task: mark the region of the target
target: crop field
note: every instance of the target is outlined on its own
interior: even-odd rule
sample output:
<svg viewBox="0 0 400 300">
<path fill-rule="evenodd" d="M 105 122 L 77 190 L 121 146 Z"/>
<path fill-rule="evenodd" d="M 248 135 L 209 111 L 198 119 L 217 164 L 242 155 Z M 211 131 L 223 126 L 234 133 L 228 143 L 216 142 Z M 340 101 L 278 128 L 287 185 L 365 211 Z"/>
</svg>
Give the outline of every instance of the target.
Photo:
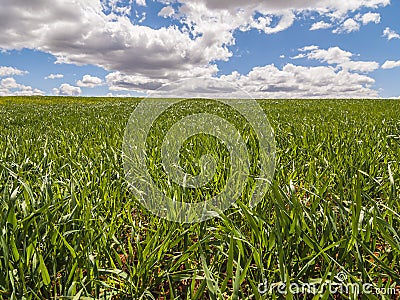
<svg viewBox="0 0 400 300">
<path fill-rule="evenodd" d="M 261 202 L 252 209 L 245 193 L 228 209 L 216 217 L 200 223 L 183 224 L 162 219 L 149 212 L 137 201 L 125 178 L 122 149 L 125 127 L 141 99 L 44 97 L 18 98 L 2 97 L 0 104 L 0 299 L 360 299 L 396 299 L 400 294 L 400 100 L 258 100 L 275 132 L 276 148 L 276 168 L 270 187 Z M 181 162 L 188 171 L 197 172 L 199 158 L 208 151 L 221 159 L 216 169 L 219 176 L 207 187 L 193 194 L 196 199 L 211 197 L 223 187 L 226 177 L 223 144 L 205 135 L 191 140 L 182 151 Z M 147 164 L 154 179 L 167 189 L 169 185 L 160 168 L 159 151 L 149 152 Z M 333 282 L 360 287 L 368 282 L 371 292 L 360 295 L 353 291 L 323 289 L 324 284 Z M 165 120 L 151 131 L 151 141 L 163 141 Z M 318 291 L 293 291 L 289 285 L 316 284 Z M 232 122 L 236 119 L 227 113 L 226 117 Z"/>
</svg>

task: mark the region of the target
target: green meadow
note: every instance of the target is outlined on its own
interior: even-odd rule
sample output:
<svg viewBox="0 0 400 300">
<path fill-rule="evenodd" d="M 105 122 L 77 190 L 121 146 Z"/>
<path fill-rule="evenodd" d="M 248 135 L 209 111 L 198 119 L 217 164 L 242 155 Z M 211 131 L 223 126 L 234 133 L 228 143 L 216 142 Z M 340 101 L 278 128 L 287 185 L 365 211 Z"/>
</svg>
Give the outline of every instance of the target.
<svg viewBox="0 0 400 300">
<path fill-rule="evenodd" d="M 161 219 L 151 214 L 136 201 L 125 179 L 122 157 L 122 145 L 126 124 L 141 99 L 31 97 L 27 98 L 2 97 L 0 104 L 0 299 L 360 299 L 396 299 L 400 294 L 400 100 L 260 100 L 259 104 L 265 112 L 275 132 L 276 148 L 276 166 L 274 178 L 266 195 L 258 205 L 251 209 L 245 193 L 233 206 L 216 218 L 197 224 L 180 224 Z M 337 282 L 339 273 L 342 283 L 359 285 L 370 283 L 375 293 L 358 295 L 354 292 L 319 290 L 315 295 L 308 291 L 296 293 L 289 288 L 290 284 L 315 283 L 322 287 L 324 283 Z M 222 177 L 211 187 L 200 192 L 210 195 L 221 188 L 226 175 L 221 167 Z M 155 181 L 160 171 L 156 156 L 149 155 L 149 165 Z M 194 158 L 183 161 L 186 168 L 196 170 L 196 158 L 201 157 L 195 153 Z M 211 149 L 216 141 L 202 136 L 203 149 Z M 265 282 L 271 291 L 264 293 L 259 292 L 259 284 Z M 154 138 L 162 141 L 161 131 L 153 130 Z M 285 294 L 275 287 L 286 282 Z M 191 147 L 189 153 L 199 148 Z"/>
</svg>

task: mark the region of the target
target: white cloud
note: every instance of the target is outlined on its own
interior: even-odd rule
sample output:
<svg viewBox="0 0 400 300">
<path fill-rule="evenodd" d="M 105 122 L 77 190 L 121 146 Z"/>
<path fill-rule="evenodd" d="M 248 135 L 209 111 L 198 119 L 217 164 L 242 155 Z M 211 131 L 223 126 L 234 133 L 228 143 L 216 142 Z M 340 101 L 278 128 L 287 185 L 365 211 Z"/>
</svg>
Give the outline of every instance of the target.
<svg viewBox="0 0 400 300">
<path fill-rule="evenodd" d="M 334 33 L 348 33 L 352 32 L 357 31 L 360 29 L 360 24 L 353 19 L 352 18 L 348 18 L 350 19 L 347 19 L 342 23 L 340 27 L 332 31 Z"/>
<path fill-rule="evenodd" d="M 106 77 L 106 81 L 111 91 L 132 91 L 141 92 L 151 90 L 155 90 L 161 87 L 166 82 L 165 80 L 153 79 L 143 76 L 139 75 L 133 76 L 122 74 L 119 72 L 115 72 L 107 75 Z"/>
<path fill-rule="evenodd" d="M 170 6 L 165 6 L 167 7 L 162 8 L 158 14 L 158 16 L 165 17 L 163 18 L 172 17 L 175 13 L 175 12 L 174 8 Z"/>
<path fill-rule="evenodd" d="M 383 33 L 383 36 L 387 38 L 389 40 L 396 39 L 400 39 L 400 34 L 396 33 L 393 29 L 392 31 L 389 27 L 386 27 Z"/>
<path fill-rule="evenodd" d="M 320 21 L 316 23 L 315 23 L 311 26 L 310 31 L 318 30 L 323 29 L 327 29 L 332 27 L 332 24 L 324 22 L 325 21 Z"/>
<path fill-rule="evenodd" d="M 332 97 L 337 98 L 349 98 L 378 97 L 377 92 L 369 87 L 374 83 L 374 79 L 367 76 L 349 72 L 344 70 L 335 70 L 334 68 L 326 66 L 310 67 L 297 66 L 292 64 L 288 64 L 281 69 L 279 69 L 273 65 L 255 68 L 246 75 L 241 75 L 237 81 L 242 88 L 259 98 L 328 98 Z M 236 75 L 232 74 L 228 76 L 222 76 L 222 79 L 230 81 L 234 84 Z"/>
<path fill-rule="evenodd" d="M 101 2 L 102 9 L 107 13 L 114 15 L 125 16 L 131 16 L 133 5 L 132 6 L 133 0 L 126 1 L 122 0 L 100 0 Z M 66 1 L 70 1 L 72 0 L 68 0 Z M 137 4 L 140 5 L 141 3 Z M 91 1 L 93 0 L 88 0 Z M 141 5 L 144 6 L 146 5 Z"/>
<path fill-rule="evenodd" d="M 13 67 L 5 66 L 0 66 L 0 77 L 5 77 L 19 75 L 23 75 L 28 74 L 28 72 L 17 69 Z"/>
<path fill-rule="evenodd" d="M 136 4 L 142 6 L 146 6 L 146 0 L 136 0 Z"/>
<path fill-rule="evenodd" d="M 117 97 L 121 98 L 132 97 L 132 95 L 128 93 L 129 94 L 117 94 L 109 93 L 105 96 L 108 97 Z"/>
<path fill-rule="evenodd" d="M 307 54 L 301 53 L 293 57 L 289 57 L 294 60 L 296 59 L 300 59 L 308 57 L 305 55 Z"/>
<path fill-rule="evenodd" d="M 280 32 L 285 30 L 292 26 L 295 20 L 295 16 L 292 12 L 288 12 L 280 16 L 280 19 L 277 25 L 273 27 L 270 27 L 269 24 L 265 24 L 267 25 L 263 28 L 263 31 L 267 34 L 272 34 Z"/>
<path fill-rule="evenodd" d="M 371 72 L 379 68 L 379 63 L 372 61 L 353 61 L 354 54 L 336 47 L 332 47 L 328 49 L 320 49 L 316 44 L 299 49 L 301 57 L 315 60 L 328 64 L 328 66 L 306 67 L 289 64 L 280 69 L 272 65 L 254 68 L 248 75 L 242 75 L 237 72 L 219 78 L 226 80 L 234 84 L 239 84 L 241 88 L 258 98 L 327 98 L 332 97 L 347 98 L 359 98 L 378 97 L 378 92 L 371 89 L 374 79 L 365 75 L 360 74 L 356 72 Z M 158 89 L 171 82 L 166 78 L 154 78 L 138 74 L 134 75 L 128 75 L 117 72 L 106 75 L 106 81 L 111 91 L 125 91 L 146 92 L 152 95 L 159 95 Z M 194 90 L 192 85 L 189 89 L 176 87 L 176 90 L 168 90 L 161 95 L 169 97 L 185 95 L 198 96 L 204 95 L 206 89 L 199 83 L 199 87 Z M 215 91 L 217 96 L 219 92 L 227 94 L 220 97 L 235 97 L 228 91 L 219 91 L 209 87 L 209 91 Z M 215 74 L 214 70 L 207 73 L 198 73 L 199 77 L 211 78 Z M 182 74 L 182 78 L 189 77 Z"/>
<path fill-rule="evenodd" d="M 209 80 L 202 78 L 191 80 L 188 83 L 184 81 L 165 86 L 160 90 L 148 93 L 153 97 L 185 97 L 210 97 L 233 98 L 238 98 L 243 99 L 251 97 L 258 98 L 281 98 L 285 99 L 290 98 L 374 98 L 378 97 L 378 92 L 370 88 L 375 81 L 370 77 L 342 70 L 335 70 L 335 68 L 326 66 L 312 67 L 308 67 L 296 66 L 292 64 L 287 64 L 281 70 L 273 65 L 269 65 L 253 68 L 248 74 L 242 75 L 235 71 L 231 74 L 222 76 L 214 80 Z"/>
<path fill-rule="evenodd" d="M 53 92 L 55 95 L 64 96 L 79 96 L 82 92 L 80 88 L 78 87 L 76 87 L 66 83 L 63 83 L 59 88 L 55 88 L 54 87 Z"/>
<path fill-rule="evenodd" d="M 109 87 L 110 91 L 128 91 L 145 92 L 156 89 L 167 83 L 172 81 L 176 81 L 183 78 L 210 77 L 214 75 L 218 72 L 218 67 L 215 65 L 211 65 L 207 66 L 202 66 L 186 71 L 177 73 L 177 77 L 172 80 L 170 77 L 152 76 L 148 76 L 141 74 L 128 75 L 120 72 L 115 72 L 111 73 L 106 76 L 106 82 Z"/>
<path fill-rule="evenodd" d="M 141 19 L 137 22 L 142 23 L 146 20 L 147 15 L 145 11 L 144 13 L 143 11 Z"/>
<path fill-rule="evenodd" d="M 102 85 L 103 81 L 100 78 L 89 75 L 84 75 L 82 79 L 77 81 L 77 85 L 80 87 L 84 87 L 93 88 Z"/>
<path fill-rule="evenodd" d="M 17 83 L 15 79 L 13 78 L 6 78 L 1 80 L 1 86 L 4 88 L 8 89 L 12 89 L 19 88 L 20 85 L 18 84 Z"/>
<path fill-rule="evenodd" d="M 380 64 L 374 61 L 350 61 L 340 64 L 340 66 L 341 68 L 347 70 L 360 72 L 367 73 L 372 72 L 380 68 Z"/>
<path fill-rule="evenodd" d="M 351 52 L 345 51 L 338 47 L 332 47 L 326 50 L 325 49 L 321 49 L 318 47 L 312 46 L 314 47 L 311 47 L 299 49 L 299 51 L 310 51 L 306 55 L 307 58 L 312 59 L 318 60 L 323 62 L 327 62 L 329 64 L 339 64 L 350 61 L 350 59 L 353 55 Z"/>
<path fill-rule="evenodd" d="M 64 75 L 62 74 L 51 74 L 45 77 L 46 81 L 48 79 L 60 79 L 64 78 Z"/>
<path fill-rule="evenodd" d="M 382 66 L 381 68 L 384 69 L 391 69 L 393 68 L 400 67 L 400 59 L 399 61 L 395 61 L 387 60 Z"/>
<path fill-rule="evenodd" d="M 0 96 L 22 96 L 41 95 L 45 95 L 42 91 L 38 89 L 34 89 L 30 86 L 26 86 L 18 83 L 17 82 L 14 78 L 10 77 L 9 78 L 5 78 L 0 81 Z"/>
<path fill-rule="evenodd" d="M 319 46 L 313 45 L 309 45 L 311 46 L 306 46 L 297 50 L 301 51 L 299 52 L 304 52 L 311 51 L 319 49 Z"/>
<path fill-rule="evenodd" d="M 326 50 L 320 48 L 316 46 L 309 46 L 299 49 L 300 54 L 291 59 L 306 58 L 316 60 L 327 63 L 331 65 L 336 65 L 343 70 L 363 72 L 371 72 L 379 68 L 379 63 L 372 61 L 352 61 L 351 59 L 354 55 L 353 53 L 343 50 L 338 47 L 332 47 Z"/>
<path fill-rule="evenodd" d="M 15 91 L 7 95 L 18 96 L 43 96 L 44 94 L 44 92 L 38 89 L 33 89 L 33 88 L 29 86 L 25 86 L 25 88 L 20 90 Z"/>
<path fill-rule="evenodd" d="M 152 77 L 167 77 L 173 80 L 179 78 L 179 74 L 187 72 L 195 68 L 203 67 L 207 68 L 212 61 L 229 59 L 232 55 L 226 46 L 234 40 L 229 26 L 219 33 L 219 28 L 214 29 L 209 26 L 202 28 L 203 34 L 194 39 L 193 34 L 198 34 L 173 26 L 157 29 L 133 24 L 127 16 L 104 13 L 102 5 L 97 0 L 80 1 L 69 1 L 57 0 L 52 2 L 41 0 L 30 2 L 19 0 L 11 2 L 7 1 L 0 11 L 0 48 L 10 49 L 33 48 L 56 55 L 58 63 L 71 63 L 79 65 L 93 64 L 109 70 L 117 70 L 124 73 L 131 74 L 137 73 Z M 24 22 L 15 23 L 15 20 L 20 18 L 20 11 L 24 11 Z"/>
<path fill-rule="evenodd" d="M 117 73 L 112 73 L 107 76 L 107 81 L 113 91 L 127 91 L 146 92 L 153 97 L 187 97 L 207 97 L 240 98 L 245 98 L 245 94 L 233 88 L 235 86 L 255 98 L 378 98 L 378 92 L 372 89 L 371 85 L 375 83 L 374 79 L 368 76 L 329 66 L 306 67 L 287 64 L 281 70 L 273 65 L 253 68 L 248 74 L 242 75 L 235 71 L 228 75 L 224 75 L 216 78 L 232 84 L 231 89 L 225 85 L 219 87 L 213 83 L 209 84 L 205 79 L 213 77 L 202 77 L 195 80 L 196 84 L 190 81 L 190 85 L 180 81 L 169 85 L 169 82 L 136 76 L 129 76 Z"/>
<path fill-rule="evenodd" d="M 375 13 L 369 12 L 363 15 L 358 18 L 359 21 L 362 21 L 363 25 L 368 25 L 366 24 L 372 23 L 379 24 L 381 21 L 381 16 L 379 13 Z"/>
</svg>

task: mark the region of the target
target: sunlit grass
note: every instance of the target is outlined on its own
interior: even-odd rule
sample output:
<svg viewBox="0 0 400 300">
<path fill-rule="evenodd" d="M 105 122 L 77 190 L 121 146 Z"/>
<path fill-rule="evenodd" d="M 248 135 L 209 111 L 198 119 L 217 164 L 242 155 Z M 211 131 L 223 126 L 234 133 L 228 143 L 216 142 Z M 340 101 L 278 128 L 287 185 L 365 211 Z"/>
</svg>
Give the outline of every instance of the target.
<svg viewBox="0 0 400 300">
<path fill-rule="evenodd" d="M 390 288 L 400 284 L 400 165 L 400 102 L 379 100 L 311 100 L 259 101 L 275 130 L 277 146 L 277 166 L 273 183 L 263 202 L 253 209 L 249 208 L 244 198 L 217 219 L 189 226 L 161 220 L 141 208 L 134 200 L 125 181 L 122 167 L 121 150 L 125 126 L 139 100 L 133 99 L 54 98 L 0 98 L 0 297 L 7 299 L 48 299 L 60 296 L 70 299 L 88 298 L 179 299 L 267 299 L 284 297 L 278 294 L 262 295 L 256 290 L 259 283 L 326 281 L 331 280 L 340 272 L 347 272 L 349 282 L 374 284 L 378 288 Z M 390 299 L 394 296 L 369 295 L 369 299 Z M 294 298 L 305 299 L 306 295 L 293 295 Z M 324 299 L 334 299 L 327 292 Z"/>
</svg>

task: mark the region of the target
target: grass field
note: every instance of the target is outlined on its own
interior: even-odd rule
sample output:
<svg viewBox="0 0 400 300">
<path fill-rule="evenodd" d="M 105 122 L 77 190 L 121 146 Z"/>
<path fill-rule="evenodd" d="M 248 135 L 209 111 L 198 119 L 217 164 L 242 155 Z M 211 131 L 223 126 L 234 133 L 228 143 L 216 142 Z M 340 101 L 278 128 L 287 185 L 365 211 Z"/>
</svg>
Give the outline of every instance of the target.
<svg viewBox="0 0 400 300">
<path fill-rule="evenodd" d="M 199 224 L 187 225 L 161 220 L 143 209 L 134 199 L 124 178 L 121 150 L 125 127 L 139 100 L 135 99 L 29 98 L 0 98 L 0 298 L 11 299 L 211 299 L 311 299 L 312 295 L 302 293 L 295 295 L 287 288 L 285 296 L 274 289 L 263 296 L 258 290 L 258 285 L 266 281 L 271 288 L 280 282 L 299 283 L 338 281 L 334 276 L 346 274 L 345 283 L 371 283 L 377 291 L 400 291 L 400 102 L 385 100 L 301 100 L 259 101 L 275 131 L 277 153 L 275 177 L 265 198 L 252 210 L 244 197 L 219 217 Z M 327 290 L 314 299 L 359 299 L 354 293 L 334 295 Z M 396 299 L 396 295 L 380 295 L 376 293 L 362 295 L 366 299 Z"/>
</svg>

